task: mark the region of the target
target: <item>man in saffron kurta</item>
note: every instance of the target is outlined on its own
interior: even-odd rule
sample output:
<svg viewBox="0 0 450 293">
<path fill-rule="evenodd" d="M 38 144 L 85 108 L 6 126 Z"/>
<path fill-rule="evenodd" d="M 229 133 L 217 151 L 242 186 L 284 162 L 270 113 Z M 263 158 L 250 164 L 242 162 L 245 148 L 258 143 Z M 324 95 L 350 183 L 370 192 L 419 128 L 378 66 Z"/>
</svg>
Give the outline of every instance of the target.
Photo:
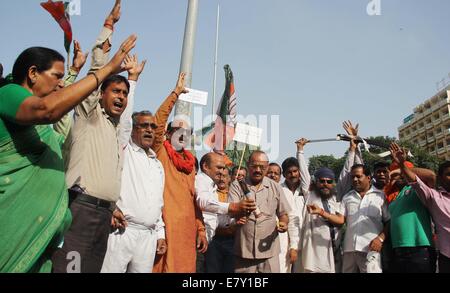
<svg viewBox="0 0 450 293">
<path fill-rule="evenodd" d="M 156 258 L 153 272 L 158 273 L 168 272 L 173 273 L 196 273 L 196 247 L 202 253 L 206 252 L 207 244 L 204 222 L 201 211 L 196 204 L 194 183 L 195 179 L 194 157 L 183 148 L 189 142 L 190 130 L 186 131 L 187 122 L 173 121 L 168 128 L 168 140 L 164 141 L 165 126 L 169 116 L 180 94 L 185 92 L 184 85 L 185 74 L 182 73 L 173 92 L 165 100 L 156 113 L 156 119 L 158 126 L 156 131 L 155 142 L 152 148 L 156 153 L 164 168 L 165 178 L 163 219 L 166 226 L 166 233 L 167 251 L 165 255 Z"/>
</svg>

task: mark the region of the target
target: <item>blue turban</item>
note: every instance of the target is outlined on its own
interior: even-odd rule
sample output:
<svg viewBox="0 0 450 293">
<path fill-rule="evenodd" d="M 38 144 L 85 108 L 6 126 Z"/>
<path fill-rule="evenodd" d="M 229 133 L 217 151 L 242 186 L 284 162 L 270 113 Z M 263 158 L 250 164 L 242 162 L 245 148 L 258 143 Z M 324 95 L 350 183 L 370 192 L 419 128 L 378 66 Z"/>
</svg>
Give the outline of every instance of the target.
<svg viewBox="0 0 450 293">
<path fill-rule="evenodd" d="M 317 181 L 317 179 L 324 178 L 335 179 L 335 175 L 333 171 L 331 169 L 324 167 L 323 167 L 319 169 L 314 173 L 314 177 L 315 177 Z"/>
</svg>

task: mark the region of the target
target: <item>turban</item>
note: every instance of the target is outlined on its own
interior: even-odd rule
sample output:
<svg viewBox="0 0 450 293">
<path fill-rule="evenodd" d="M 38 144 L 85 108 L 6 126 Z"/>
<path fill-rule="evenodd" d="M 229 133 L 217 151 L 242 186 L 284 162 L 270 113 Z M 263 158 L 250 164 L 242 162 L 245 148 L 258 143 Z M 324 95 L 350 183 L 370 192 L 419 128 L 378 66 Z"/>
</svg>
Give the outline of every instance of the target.
<svg viewBox="0 0 450 293">
<path fill-rule="evenodd" d="M 335 175 L 333 171 L 331 169 L 324 167 L 323 167 L 319 169 L 314 173 L 314 176 L 316 179 L 323 178 L 335 179 Z"/>
</svg>

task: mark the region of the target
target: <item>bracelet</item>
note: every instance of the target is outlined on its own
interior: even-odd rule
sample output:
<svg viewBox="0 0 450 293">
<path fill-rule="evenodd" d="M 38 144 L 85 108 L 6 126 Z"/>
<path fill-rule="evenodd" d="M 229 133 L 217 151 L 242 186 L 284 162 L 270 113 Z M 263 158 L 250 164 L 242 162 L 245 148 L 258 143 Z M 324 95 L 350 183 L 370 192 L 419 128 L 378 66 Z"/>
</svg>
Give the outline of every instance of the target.
<svg viewBox="0 0 450 293">
<path fill-rule="evenodd" d="M 105 27 L 111 30 L 112 31 L 114 31 L 114 24 L 112 24 L 109 22 L 105 22 L 104 24 L 104 28 Z"/>
<path fill-rule="evenodd" d="M 380 240 L 381 244 L 382 243 L 385 241 L 379 236 L 376 237 Z"/>
<path fill-rule="evenodd" d="M 86 75 L 93 75 L 95 77 L 97 85 L 96 89 L 98 89 L 99 85 L 100 84 L 99 79 L 95 72 L 90 72 Z"/>
<path fill-rule="evenodd" d="M 321 209 L 321 212 L 318 214 L 321 216 L 324 218 L 326 218 L 324 216 L 325 212 L 324 209 Z"/>
<path fill-rule="evenodd" d="M 174 91 L 171 92 L 176 95 L 177 99 L 179 98 L 179 95 Z"/>
</svg>

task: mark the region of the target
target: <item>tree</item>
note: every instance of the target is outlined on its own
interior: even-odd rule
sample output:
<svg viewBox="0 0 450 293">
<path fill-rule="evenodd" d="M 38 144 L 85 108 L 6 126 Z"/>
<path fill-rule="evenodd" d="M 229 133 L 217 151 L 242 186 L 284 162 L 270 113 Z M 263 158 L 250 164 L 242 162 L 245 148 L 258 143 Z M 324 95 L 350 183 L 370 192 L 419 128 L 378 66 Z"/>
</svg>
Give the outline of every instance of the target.
<svg viewBox="0 0 450 293">
<path fill-rule="evenodd" d="M 397 140 L 393 137 L 385 136 L 378 136 L 376 137 L 369 137 L 365 140 L 376 145 L 370 144 L 369 151 L 365 150 L 362 153 L 364 164 L 372 169 L 374 164 L 381 161 L 391 164 L 391 157 L 389 156 L 383 158 L 378 155 L 389 150 L 387 147 Z M 417 167 L 430 169 L 437 172 L 438 166 L 444 161 L 436 156 L 431 154 L 426 150 L 417 145 L 410 142 L 400 141 L 399 145 L 408 149 L 414 157 L 408 159 Z M 312 156 L 309 161 L 309 172 L 312 174 L 321 167 L 326 167 L 332 169 L 337 177 L 340 173 L 344 165 L 347 154 L 340 158 L 329 155 Z"/>
</svg>

